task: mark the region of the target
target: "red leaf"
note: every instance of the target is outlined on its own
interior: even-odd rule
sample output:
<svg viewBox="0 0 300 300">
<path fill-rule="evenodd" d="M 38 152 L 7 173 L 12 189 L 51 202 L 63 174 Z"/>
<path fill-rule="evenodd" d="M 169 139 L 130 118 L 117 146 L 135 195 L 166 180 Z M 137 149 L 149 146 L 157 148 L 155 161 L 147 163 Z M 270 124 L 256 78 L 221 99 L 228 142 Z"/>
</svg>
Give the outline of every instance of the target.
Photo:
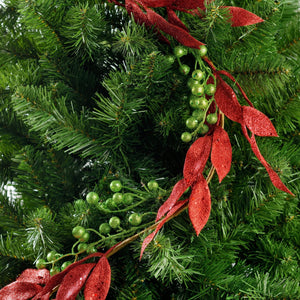
<svg viewBox="0 0 300 300">
<path fill-rule="evenodd" d="M 183 29 L 188 32 L 189 31 L 187 27 L 185 26 L 179 18 L 174 11 L 175 10 L 170 9 L 167 9 L 168 19 L 168 21 L 172 24 L 182 28 Z"/>
<path fill-rule="evenodd" d="M 230 140 L 228 135 L 226 131 L 220 127 L 216 125 L 213 135 L 213 139 L 211 157 L 211 161 L 217 172 L 219 178 L 219 182 L 221 182 L 226 175 L 227 175 L 230 170 L 232 157 L 232 150 Z"/>
<path fill-rule="evenodd" d="M 189 216 L 197 235 L 198 236 L 202 229 L 208 221 L 210 213 L 211 207 L 211 201 L 209 188 L 205 178 L 201 175 L 201 179 L 193 186 L 191 194 L 189 198 Z"/>
<path fill-rule="evenodd" d="M 189 186 L 188 182 L 184 178 L 182 179 L 176 183 L 168 199 L 163 203 L 159 209 L 157 214 L 156 221 L 157 221 L 169 211 L 175 204 L 186 190 Z"/>
<path fill-rule="evenodd" d="M 194 38 L 185 30 L 179 27 L 168 22 L 161 16 L 150 9 L 146 9 L 148 19 L 152 25 L 175 38 L 178 42 L 188 47 L 193 48 L 199 49 L 199 47 L 204 44 Z"/>
<path fill-rule="evenodd" d="M 253 105 L 242 88 L 233 76 L 229 73 L 227 71 L 221 70 L 222 71 L 217 71 L 216 74 L 222 74 L 226 76 L 233 81 L 238 88 L 249 105 L 253 107 Z M 215 69 L 216 68 L 212 69 L 215 70 Z"/>
<path fill-rule="evenodd" d="M 108 293 L 110 287 L 111 277 L 111 269 L 108 261 L 106 257 L 102 256 L 98 262 L 96 266 L 89 277 L 86 283 L 84 294 L 85 300 L 105 300 L 106 297 Z"/>
<path fill-rule="evenodd" d="M 242 123 L 243 119 L 242 107 L 240 105 L 234 92 L 230 86 L 218 76 L 218 80 L 217 89 L 215 95 L 215 99 L 217 104 L 220 109 L 227 117 L 233 121 L 237 122 Z"/>
<path fill-rule="evenodd" d="M 0 290 L 0 299 L 3 300 L 25 300 L 30 299 L 38 293 L 42 288 L 41 286 L 30 282 L 22 282 L 16 281 L 4 287 Z"/>
<path fill-rule="evenodd" d="M 165 218 L 161 220 L 152 233 L 147 236 L 144 240 L 141 248 L 140 259 L 141 260 L 143 253 L 146 248 L 151 241 L 152 241 L 154 237 L 157 233 L 162 227 L 168 219 L 171 216 L 177 212 L 182 206 L 188 202 L 187 198 L 186 200 L 178 201 L 171 209 L 167 214 Z"/>
<path fill-rule="evenodd" d="M 151 8 L 160 7 L 167 7 L 171 6 L 174 2 L 174 0 L 143 0 L 142 2 L 148 7 L 153 7 Z"/>
<path fill-rule="evenodd" d="M 243 116 L 245 124 L 249 129 L 252 133 L 258 136 L 278 136 L 276 130 L 271 122 L 268 117 L 261 112 L 254 108 L 246 106 L 243 106 Z"/>
<path fill-rule="evenodd" d="M 56 300 L 75 300 L 77 295 L 85 283 L 86 280 L 92 269 L 96 264 L 97 263 L 89 263 L 85 264 L 82 264 L 77 266 L 67 273 L 67 274 L 64 278 L 59 288 L 56 296 Z"/>
<path fill-rule="evenodd" d="M 184 165 L 183 172 L 184 177 L 190 184 L 194 182 L 197 176 L 203 172 L 205 166 L 209 156 L 211 148 L 212 140 L 212 136 L 208 135 L 206 135 L 206 136 L 198 138 L 191 146 L 187 152 Z"/>
<path fill-rule="evenodd" d="M 251 25 L 265 21 L 263 19 L 259 17 L 255 14 L 244 9 L 239 7 L 227 6 L 222 6 L 222 8 L 225 8 L 229 10 L 231 15 L 232 28 L 233 27 L 242 26 L 246 26 Z"/>
<path fill-rule="evenodd" d="M 195 9 L 199 8 L 203 10 L 205 10 L 204 0 L 177 0 L 172 2 L 174 2 L 174 7 L 176 7 L 176 9 L 180 9 L 178 10 L 184 9 L 188 10 L 189 9 Z M 208 1 L 206 2 L 212 2 L 210 1 L 212 0 Z"/>
<path fill-rule="evenodd" d="M 103 254 L 98 252 L 89 255 L 79 261 L 75 262 L 67 267 L 66 269 L 59 273 L 53 276 L 51 276 L 45 287 L 44 287 L 40 293 L 35 296 L 32 300 L 41 300 L 43 296 L 47 294 L 52 291 L 55 287 L 61 283 L 65 275 L 72 270 L 72 269 L 81 264 L 87 260 L 93 257 L 99 257 L 103 256 Z"/>
<path fill-rule="evenodd" d="M 275 187 L 294 196 L 294 194 L 285 186 L 276 172 L 274 171 L 261 154 L 255 139 L 255 137 L 253 134 L 250 138 L 247 132 L 246 126 L 242 126 L 242 130 L 246 138 L 249 142 L 251 146 L 252 150 L 262 164 L 266 169 L 272 182 Z"/>
<path fill-rule="evenodd" d="M 22 272 L 22 273 L 17 279 L 18 282 L 27 282 L 44 285 L 48 282 L 50 278 L 50 274 L 49 270 L 45 269 L 27 269 Z"/>
</svg>

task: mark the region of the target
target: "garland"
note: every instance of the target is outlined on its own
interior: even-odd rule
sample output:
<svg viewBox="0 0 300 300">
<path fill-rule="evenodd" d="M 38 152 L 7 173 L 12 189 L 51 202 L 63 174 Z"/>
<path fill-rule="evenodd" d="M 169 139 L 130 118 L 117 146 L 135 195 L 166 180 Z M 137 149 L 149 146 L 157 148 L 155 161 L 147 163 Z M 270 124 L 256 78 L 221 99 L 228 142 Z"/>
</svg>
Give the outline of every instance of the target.
<svg viewBox="0 0 300 300">
<path fill-rule="evenodd" d="M 158 210 L 155 224 L 135 235 L 117 244 L 104 253 L 94 253 L 68 266 L 65 270 L 51 277 L 48 269 L 28 269 L 23 272 L 16 281 L 6 286 L 0 290 L 0 299 L 25 299 L 44 300 L 50 299 L 51 295 L 57 291 L 56 300 L 75 299 L 80 290 L 85 286 L 84 295 L 86 300 L 105 300 L 109 290 L 111 277 L 111 270 L 107 258 L 112 255 L 147 231 L 154 229 L 143 241 L 140 258 L 141 258 L 146 247 L 165 223 L 188 208 L 189 217 L 198 236 L 210 216 L 211 200 L 208 184 L 216 170 L 220 183 L 230 170 L 232 157 L 232 149 L 228 135 L 224 128 L 224 116 L 239 124 L 254 153 L 265 168 L 274 186 L 279 189 L 292 195 L 294 195 L 284 184 L 262 155 L 255 140 L 255 136 L 272 137 L 278 136 L 276 130 L 267 116 L 255 109 L 243 90 L 231 74 L 225 71 L 219 71 L 205 55 L 205 51 L 199 56 L 197 51 L 203 51 L 203 44 L 190 35 L 188 30 L 176 14 L 175 10 L 201 17 L 205 8 L 205 0 L 125 0 L 124 4 L 114 0 L 107 1 L 126 8 L 128 15 L 132 15 L 137 23 L 144 24 L 148 27 L 153 27 L 162 40 L 169 43 L 168 39 L 164 34 L 170 35 L 182 45 L 192 49 L 199 64 L 205 62 L 209 66 L 210 74 L 207 83 L 213 82 L 215 88 L 210 95 L 206 96 L 209 103 L 208 109 L 217 115 L 217 119 L 208 129 L 204 136 L 198 138 L 191 146 L 187 152 L 183 169 L 183 178 L 176 183 L 169 197 Z M 229 6 L 223 6 L 230 14 L 231 26 L 245 26 L 263 22 L 260 17 L 242 8 Z M 250 106 L 241 106 L 232 88 L 222 79 L 221 75 L 228 77 L 240 91 L 247 102 Z M 166 7 L 168 20 L 166 20 L 151 8 Z M 212 166 L 207 179 L 203 175 L 203 171 L 210 156 Z M 189 186 L 191 189 L 191 193 L 187 200 L 179 200 Z M 99 258 L 98 263 L 85 263 L 91 258 Z"/>
</svg>

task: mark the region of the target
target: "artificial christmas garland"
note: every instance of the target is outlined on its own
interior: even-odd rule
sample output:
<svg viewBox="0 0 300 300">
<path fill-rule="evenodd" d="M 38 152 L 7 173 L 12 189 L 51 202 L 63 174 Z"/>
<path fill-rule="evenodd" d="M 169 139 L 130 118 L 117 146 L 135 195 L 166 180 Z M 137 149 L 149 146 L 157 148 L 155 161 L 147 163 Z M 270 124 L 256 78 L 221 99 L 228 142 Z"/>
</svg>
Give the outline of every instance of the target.
<svg viewBox="0 0 300 300">
<path fill-rule="evenodd" d="M 145 232 L 154 229 L 154 231 L 144 239 L 141 250 L 141 258 L 145 249 L 165 222 L 177 215 L 188 207 L 190 219 L 198 236 L 210 216 L 210 193 L 208 185 L 216 169 L 220 183 L 230 170 L 232 155 L 231 145 L 228 135 L 224 129 L 224 116 L 241 125 L 242 131 L 249 143 L 254 153 L 267 171 L 274 186 L 283 191 L 293 195 L 291 191 L 284 185 L 277 174 L 262 156 L 256 143 L 255 136 L 267 136 L 276 137 L 277 133 L 270 120 L 262 113 L 255 109 L 243 90 L 230 73 L 217 70 L 206 55 L 207 50 L 204 44 L 192 37 L 189 33 L 187 28 L 176 15 L 175 10 L 190 14 L 201 18 L 205 9 L 204 0 L 192 1 L 178 1 L 170 0 L 160 1 L 126 0 L 124 4 L 117 1 L 111 0 L 114 4 L 124 7 L 134 18 L 136 22 L 154 28 L 161 40 L 168 43 L 168 39 L 164 34 L 170 35 L 182 45 L 174 48 L 174 54 L 178 61 L 182 73 L 186 75 L 190 72 L 189 67 L 181 63 L 180 58 L 189 53 L 195 57 L 195 68 L 189 81 L 189 85 L 191 92 L 190 105 L 194 110 L 192 116 L 186 120 L 186 125 L 192 132 L 185 131 L 181 137 L 184 143 L 196 139 L 187 152 L 183 169 L 183 178 L 176 183 L 169 197 L 158 210 L 155 224 L 132 237 L 111 247 L 106 253 L 93 253 L 84 258 L 69 265 L 62 271 L 50 277 L 49 272 L 40 260 L 39 270 L 31 269 L 25 270 L 17 280 L 0 290 L 0 299 L 49 299 L 53 293 L 57 290 L 56 299 L 75 299 L 80 290 L 84 287 L 84 293 L 85 299 L 105 299 L 109 290 L 111 272 L 107 258 Z M 264 21 L 256 15 L 241 8 L 224 6 L 223 10 L 228 10 L 231 16 L 232 26 L 245 26 L 254 24 Z M 241 106 L 232 88 L 223 80 L 222 75 L 230 79 L 243 95 L 249 106 Z M 88 235 L 84 228 L 76 227 L 73 231 L 73 236 L 84 242 L 88 239 Z M 104 226 L 98 230 L 103 234 L 112 228 L 116 228 L 120 225 L 117 217 L 112 217 L 109 221 L 110 227 Z M 167 8 L 168 22 L 152 9 L 161 7 Z M 212 166 L 208 178 L 204 177 L 203 172 L 210 155 Z M 110 187 L 113 192 L 118 193 L 122 187 L 121 182 L 115 181 Z M 89 194 L 86 200 L 90 203 L 96 203 L 98 199 L 96 194 Z M 140 217 L 132 214 L 130 222 L 136 226 L 140 224 Z M 187 199 L 181 199 L 189 187 L 191 192 Z M 86 263 L 90 258 L 99 258 L 98 262 Z M 152 188 L 156 189 L 154 181 Z M 86 248 L 78 250 L 84 252 Z M 49 261 L 56 258 L 50 257 Z"/>
</svg>

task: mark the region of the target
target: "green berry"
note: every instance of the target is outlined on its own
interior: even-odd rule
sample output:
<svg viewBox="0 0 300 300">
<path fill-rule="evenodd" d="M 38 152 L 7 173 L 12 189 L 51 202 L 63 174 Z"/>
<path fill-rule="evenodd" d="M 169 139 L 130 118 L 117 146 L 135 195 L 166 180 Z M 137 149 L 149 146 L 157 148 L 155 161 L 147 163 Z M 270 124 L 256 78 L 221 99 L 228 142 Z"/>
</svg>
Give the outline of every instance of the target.
<svg viewBox="0 0 300 300">
<path fill-rule="evenodd" d="M 79 252 L 86 251 L 87 247 L 88 249 L 88 244 L 84 243 L 80 243 L 77 247 L 77 248 Z"/>
<path fill-rule="evenodd" d="M 105 235 L 110 233 L 111 229 L 110 225 L 107 223 L 102 223 L 99 227 L 99 231 L 100 233 Z"/>
<path fill-rule="evenodd" d="M 191 89 L 192 94 L 196 96 L 202 96 L 204 93 L 204 89 L 203 85 L 199 84 L 194 84 Z"/>
<path fill-rule="evenodd" d="M 192 117 L 188 118 L 186 121 L 186 125 L 189 129 L 193 129 L 197 127 L 198 123 L 198 120 L 196 118 Z"/>
<path fill-rule="evenodd" d="M 54 261 L 56 259 L 57 255 L 56 251 L 50 251 L 47 255 L 47 261 L 50 262 Z"/>
<path fill-rule="evenodd" d="M 87 242 L 89 240 L 90 236 L 89 232 L 85 232 L 79 239 L 80 242 Z"/>
<path fill-rule="evenodd" d="M 147 185 L 148 189 L 151 191 L 155 191 L 157 190 L 159 186 L 157 182 L 154 180 L 152 180 L 148 182 Z"/>
<path fill-rule="evenodd" d="M 196 109 L 198 110 L 194 110 L 192 114 L 193 118 L 194 117 L 199 121 L 203 120 L 204 116 L 205 116 L 205 112 L 202 110 Z"/>
<path fill-rule="evenodd" d="M 89 246 L 86 251 L 87 251 L 88 254 L 90 254 L 98 252 L 97 248 L 93 246 Z"/>
<path fill-rule="evenodd" d="M 207 85 L 206 85 L 205 89 L 205 93 L 210 96 L 214 95 L 216 91 L 216 86 L 213 84 L 209 84 Z"/>
<path fill-rule="evenodd" d="M 200 81 L 196 80 L 192 79 L 194 78 L 189 78 L 187 82 L 187 85 L 191 90 L 192 88 L 195 84 L 200 84 Z"/>
<path fill-rule="evenodd" d="M 109 220 L 109 224 L 111 228 L 116 229 L 119 227 L 121 222 L 119 218 L 115 216 L 113 218 L 112 216 Z"/>
<path fill-rule="evenodd" d="M 178 58 L 179 58 L 187 54 L 188 50 L 187 52 L 187 49 L 181 46 L 176 46 L 173 51 L 174 55 Z"/>
<path fill-rule="evenodd" d="M 113 202 L 117 205 L 121 204 L 123 201 L 123 194 L 121 193 L 116 193 L 114 194 L 113 194 L 112 198 Z"/>
<path fill-rule="evenodd" d="M 130 215 L 128 220 L 131 225 L 136 226 L 140 225 L 142 222 L 142 217 L 141 215 L 137 213 L 134 213 Z"/>
<path fill-rule="evenodd" d="M 204 124 L 200 127 L 199 132 L 202 136 L 203 135 L 205 134 L 209 131 L 209 127 L 205 124 Z"/>
<path fill-rule="evenodd" d="M 115 180 L 110 183 L 110 188 L 112 192 L 119 192 L 122 188 L 122 184 L 119 180 Z"/>
<path fill-rule="evenodd" d="M 68 266 L 72 264 L 72 262 L 71 261 L 68 261 L 64 262 L 61 266 L 61 271 L 65 270 Z"/>
<path fill-rule="evenodd" d="M 116 205 L 112 198 L 108 198 L 105 203 L 105 204 L 109 210 L 114 210 L 116 207 Z"/>
<path fill-rule="evenodd" d="M 84 233 L 86 232 L 84 227 L 81 226 L 77 226 L 73 228 L 72 233 L 74 237 L 78 239 L 83 236 Z"/>
<path fill-rule="evenodd" d="M 204 97 L 200 98 L 200 99 L 198 107 L 200 109 L 206 109 L 208 107 L 209 103 L 205 97 Z"/>
<path fill-rule="evenodd" d="M 205 45 L 201 45 L 199 51 L 200 56 L 202 57 L 206 55 L 207 53 L 207 47 Z"/>
<path fill-rule="evenodd" d="M 43 259 L 38 259 L 35 264 L 37 269 L 42 269 L 46 267 L 46 261 Z"/>
<path fill-rule="evenodd" d="M 58 274 L 60 272 L 60 268 L 56 266 L 54 266 L 54 267 L 50 269 L 50 275 L 52 276 Z"/>
<path fill-rule="evenodd" d="M 200 99 L 202 99 L 196 96 L 192 95 L 190 98 L 190 99 L 189 103 L 192 108 L 198 108 L 200 103 Z"/>
<path fill-rule="evenodd" d="M 183 132 L 181 136 L 181 140 L 186 143 L 190 142 L 192 138 L 192 134 L 188 132 Z"/>
<path fill-rule="evenodd" d="M 86 197 L 86 201 L 90 204 L 97 204 L 99 200 L 99 195 L 95 192 L 89 192 Z"/>
<path fill-rule="evenodd" d="M 191 68 L 187 65 L 184 64 L 180 66 L 179 70 L 181 74 L 186 75 L 189 73 L 190 69 Z"/>
<path fill-rule="evenodd" d="M 172 55 L 167 55 L 166 58 L 167 62 L 171 64 L 173 64 L 175 61 L 176 57 Z"/>
<path fill-rule="evenodd" d="M 198 69 L 197 69 L 193 71 L 192 74 L 192 78 L 195 80 L 200 81 L 205 77 L 205 73 L 202 71 Z"/>
<path fill-rule="evenodd" d="M 207 123 L 212 124 L 213 124 L 217 123 L 218 119 L 218 118 L 217 114 L 213 113 L 208 115 L 207 115 L 206 119 Z"/>
<path fill-rule="evenodd" d="M 123 197 L 123 203 L 126 205 L 131 205 L 133 202 L 133 196 L 130 194 L 124 194 Z"/>
</svg>

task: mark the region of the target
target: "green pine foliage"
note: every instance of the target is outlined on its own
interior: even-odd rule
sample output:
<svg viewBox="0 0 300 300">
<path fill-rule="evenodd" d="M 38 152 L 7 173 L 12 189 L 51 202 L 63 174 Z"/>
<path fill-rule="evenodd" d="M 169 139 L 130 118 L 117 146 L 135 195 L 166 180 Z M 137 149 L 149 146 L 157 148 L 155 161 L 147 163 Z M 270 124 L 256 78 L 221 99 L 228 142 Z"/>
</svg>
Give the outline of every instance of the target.
<svg viewBox="0 0 300 300">
<path fill-rule="evenodd" d="M 112 246 L 152 225 L 158 208 L 168 197 L 174 185 L 182 176 L 182 169 L 188 145 L 181 141 L 180 136 L 186 130 L 185 121 L 191 113 L 188 98 L 187 77 L 178 72 L 178 63 L 169 59 L 177 42 L 170 37 L 170 45 L 161 41 L 153 29 L 136 24 L 124 9 L 106 1 L 20 0 L 7 0 L 0 7 L 0 278 L 0 288 L 14 280 L 25 268 L 33 268 L 37 259 L 45 259 L 50 250 L 62 255 L 56 266 L 67 260 L 73 261 L 79 242 L 71 235 L 74 226 L 83 226 L 90 234 L 88 252 L 94 247 L 103 252 Z M 200 18 L 181 12 L 177 13 L 193 36 L 207 45 L 209 58 L 219 70 L 227 70 L 237 79 L 255 106 L 272 120 L 280 137 L 256 139 L 262 154 L 296 196 L 286 194 L 274 188 L 265 169 L 255 157 L 238 124 L 225 119 L 225 128 L 229 135 L 233 150 L 233 159 L 230 172 L 220 185 L 215 175 L 210 184 L 212 207 L 208 223 L 197 238 L 186 211 L 167 223 L 147 248 L 141 261 L 139 255 L 144 234 L 129 245 L 109 258 L 112 269 L 112 282 L 108 299 L 136 299 L 141 300 L 178 299 L 300 299 L 299 248 L 300 244 L 299 189 L 300 166 L 299 129 L 300 50 L 299 43 L 299 2 L 294 0 L 230 1 L 216 0 L 207 5 L 207 12 Z M 230 27 L 229 16 L 223 5 L 242 7 L 262 17 L 266 22 L 244 27 Z M 107 233 L 99 233 L 99 226 L 110 221 L 113 216 L 120 218 L 120 226 Z M 121 180 L 123 199 L 117 204 L 117 195 L 109 187 L 112 180 Z M 130 224 L 129 217 L 133 212 L 142 214 L 142 223 L 135 226 Z M 88 203 L 85 196 L 92 191 L 98 193 L 100 200 L 96 203 Z M 158 189 L 149 189 L 147 183 L 154 179 L 159 185 Z M 240 91 L 224 78 L 234 89 L 240 102 L 244 104 Z M 183 61 L 193 67 L 192 57 L 188 56 Z M 158 9 L 159 13 L 166 17 L 166 10 Z M 85 299 L 81 292 L 76 299 Z M 86 251 L 78 256 L 85 257 Z"/>
</svg>

